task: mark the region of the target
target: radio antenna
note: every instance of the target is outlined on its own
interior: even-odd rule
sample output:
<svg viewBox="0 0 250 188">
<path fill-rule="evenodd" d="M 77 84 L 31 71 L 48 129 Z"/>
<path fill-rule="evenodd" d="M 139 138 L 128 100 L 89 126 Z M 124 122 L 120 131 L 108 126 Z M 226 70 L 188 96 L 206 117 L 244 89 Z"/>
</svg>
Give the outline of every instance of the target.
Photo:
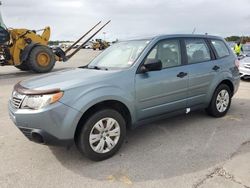
<svg viewBox="0 0 250 188">
<path fill-rule="evenodd" d="M 196 30 L 196 28 L 195 26 L 192 32 L 192 34 L 194 34 Z"/>
</svg>

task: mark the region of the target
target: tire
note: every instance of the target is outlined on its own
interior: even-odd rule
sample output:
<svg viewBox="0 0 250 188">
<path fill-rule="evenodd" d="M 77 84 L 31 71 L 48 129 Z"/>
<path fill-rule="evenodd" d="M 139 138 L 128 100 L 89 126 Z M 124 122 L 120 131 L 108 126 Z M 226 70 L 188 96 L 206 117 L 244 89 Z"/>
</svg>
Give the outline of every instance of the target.
<svg viewBox="0 0 250 188">
<path fill-rule="evenodd" d="M 55 64 L 55 57 L 51 49 L 45 46 L 35 46 L 31 51 L 28 58 L 27 64 L 30 70 L 36 73 L 43 73 L 50 72 L 53 68 Z"/>
<path fill-rule="evenodd" d="M 217 117 L 222 117 L 227 113 L 229 109 L 231 104 L 232 92 L 229 87 L 228 85 L 222 84 L 216 88 L 216 89 L 214 93 L 208 108 L 207 107 L 206 111 L 210 116 Z M 225 102 L 220 102 L 220 101 L 224 101 Z M 224 92 L 225 94 L 222 93 Z M 219 97 L 221 98 L 218 98 Z"/>
<path fill-rule="evenodd" d="M 22 64 L 15 66 L 16 68 L 22 71 L 29 71 L 30 70 L 29 67 L 26 62 L 23 62 Z"/>
<path fill-rule="evenodd" d="M 122 115 L 118 112 L 112 109 L 105 109 L 98 111 L 88 118 L 85 122 L 81 129 L 77 134 L 76 144 L 81 153 L 85 155 L 90 159 L 95 161 L 99 161 L 104 160 L 113 156 L 120 148 L 125 138 L 126 134 L 126 124 L 124 119 Z M 109 122 L 108 121 L 111 122 L 113 121 L 113 125 L 110 128 L 108 132 L 105 123 Z M 93 136 L 93 140 L 91 145 L 91 135 Z M 111 133 L 117 136 L 110 136 Z M 106 129 L 106 132 L 100 133 Z M 102 122 L 103 126 L 99 123 Z M 100 129 L 101 131 L 97 130 Z M 112 141 L 111 143 L 110 138 Z"/>
</svg>

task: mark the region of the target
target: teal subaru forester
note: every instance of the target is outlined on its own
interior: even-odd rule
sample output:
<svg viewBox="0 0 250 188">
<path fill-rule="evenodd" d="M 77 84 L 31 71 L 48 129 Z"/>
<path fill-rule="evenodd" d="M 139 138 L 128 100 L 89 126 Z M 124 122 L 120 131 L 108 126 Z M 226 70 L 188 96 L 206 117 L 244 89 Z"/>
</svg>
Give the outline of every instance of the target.
<svg viewBox="0 0 250 188">
<path fill-rule="evenodd" d="M 154 120 L 187 113 L 200 109 L 205 109 L 209 115 L 216 117 L 223 117 L 230 108 L 231 100 L 239 86 L 240 77 L 238 68 L 239 64 L 234 54 L 222 38 L 208 35 L 163 35 L 151 38 L 118 42 L 104 51 L 86 66 L 73 69 L 56 72 L 26 80 L 16 84 L 9 102 L 9 114 L 16 126 L 31 140 L 39 143 L 57 145 L 70 145 L 75 143 L 81 152 L 93 160 L 102 160 L 110 157 L 118 151 L 122 144 L 126 135 L 126 130 L 149 122 Z"/>
</svg>

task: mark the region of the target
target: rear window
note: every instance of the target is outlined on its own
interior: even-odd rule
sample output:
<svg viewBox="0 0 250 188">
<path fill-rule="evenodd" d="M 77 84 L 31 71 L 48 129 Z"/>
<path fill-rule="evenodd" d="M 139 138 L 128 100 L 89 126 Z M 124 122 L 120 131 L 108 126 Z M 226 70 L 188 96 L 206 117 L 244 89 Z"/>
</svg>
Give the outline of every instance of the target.
<svg viewBox="0 0 250 188">
<path fill-rule="evenodd" d="M 185 39 L 186 53 L 187 51 L 188 63 L 191 64 L 196 63 L 203 62 L 211 60 L 210 52 L 208 47 L 206 43 L 203 39 L 187 39 L 186 41 Z"/>
<path fill-rule="evenodd" d="M 211 40 L 211 42 L 215 49 L 219 58 L 225 57 L 229 55 L 229 51 L 224 42 L 219 40 Z"/>
</svg>

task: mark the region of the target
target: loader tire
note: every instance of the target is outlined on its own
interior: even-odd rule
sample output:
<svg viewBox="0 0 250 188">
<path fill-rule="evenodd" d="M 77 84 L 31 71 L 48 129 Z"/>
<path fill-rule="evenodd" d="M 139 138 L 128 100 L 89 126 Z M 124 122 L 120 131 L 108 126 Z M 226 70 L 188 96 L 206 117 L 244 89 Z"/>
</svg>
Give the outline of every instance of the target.
<svg viewBox="0 0 250 188">
<path fill-rule="evenodd" d="M 55 64 L 55 56 L 50 48 L 49 48 L 45 46 L 35 46 L 31 51 L 28 59 L 27 64 L 31 71 L 35 72 L 36 73 L 43 73 L 50 72 L 53 68 Z"/>
<path fill-rule="evenodd" d="M 30 70 L 29 67 L 26 62 L 21 63 L 23 64 L 17 65 L 15 66 L 16 68 L 22 71 L 29 71 Z"/>
</svg>

